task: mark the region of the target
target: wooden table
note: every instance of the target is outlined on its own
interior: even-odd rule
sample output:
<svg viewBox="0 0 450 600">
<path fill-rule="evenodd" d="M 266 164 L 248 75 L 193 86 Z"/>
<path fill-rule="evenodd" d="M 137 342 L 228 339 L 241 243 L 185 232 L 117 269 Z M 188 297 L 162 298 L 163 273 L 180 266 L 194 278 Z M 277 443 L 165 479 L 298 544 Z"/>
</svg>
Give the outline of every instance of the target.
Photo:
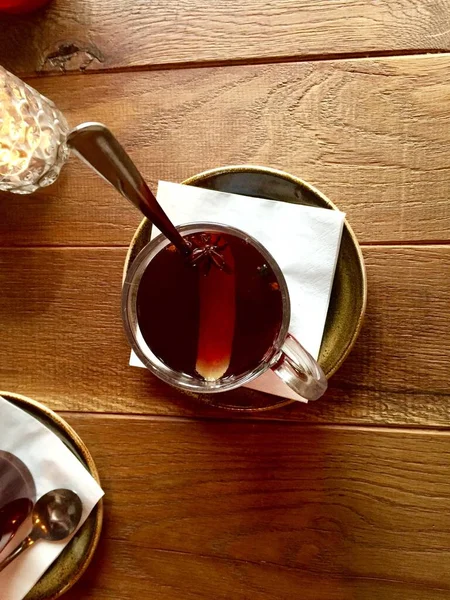
<svg viewBox="0 0 450 600">
<path fill-rule="evenodd" d="M 255 600 L 429 600 L 450 598 L 450 326 L 450 141 L 450 2 L 445 0 L 296 0 L 203 2 L 199 0 L 57 0 L 34 16 L 0 19 L 0 62 L 57 102 L 72 124 L 91 119 L 108 123 L 131 153 L 154 188 L 158 179 L 178 181 L 209 167 L 243 162 L 283 168 L 315 184 L 345 211 L 361 242 L 368 270 L 369 297 L 365 327 L 349 359 L 331 381 L 329 393 L 321 401 L 246 418 L 208 408 L 171 389 L 142 370 L 128 367 L 128 349 L 120 319 L 120 282 L 127 246 L 140 219 L 136 211 L 78 161 L 71 159 L 55 185 L 30 197 L 0 195 L 0 387 L 36 398 L 62 414 L 80 433 L 96 459 L 106 494 L 106 520 L 101 544 L 90 568 L 66 599 Z"/>
</svg>

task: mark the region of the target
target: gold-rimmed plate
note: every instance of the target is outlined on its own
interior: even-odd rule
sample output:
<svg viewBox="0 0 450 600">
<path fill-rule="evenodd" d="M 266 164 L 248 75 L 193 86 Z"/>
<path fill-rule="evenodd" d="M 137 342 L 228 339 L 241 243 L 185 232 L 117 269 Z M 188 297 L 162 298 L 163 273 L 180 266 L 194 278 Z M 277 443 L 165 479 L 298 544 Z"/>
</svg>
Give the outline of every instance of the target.
<svg viewBox="0 0 450 600">
<path fill-rule="evenodd" d="M 355 235 L 347 221 L 345 222 L 319 358 L 319 362 L 328 378 L 338 370 L 351 350 L 360 332 L 366 305 L 367 291 L 366 274 L 362 253 Z M 221 167 L 200 173 L 184 181 L 183 184 L 214 190 L 333 210 L 338 210 L 334 203 L 313 186 L 297 177 L 281 171 L 265 167 L 249 165 Z M 246 389 L 242 389 L 231 392 L 200 397 L 209 403 L 223 408 L 248 411 L 258 411 L 271 409 L 289 404 L 294 401 Z M 134 235 L 126 258 L 124 270 L 124 275 L 136 256 L 150 240 L 151 232 L 151 225 L 148 220 L 144 219 Z M 201 222 L 201 214 L 197 218 Z"/>
<path fill-rule="evenodd" d="M 103 514 L 103 504 L 101 499 L 88 517 L 86 521 L 63 551 L 26 596 L 24 600 L 55 600 L 70 589 L 82 575 L 91 561 L 99 540 L 102 526 Z M 15 393 L 0 391 L 1 396 L 37 419 L 50 429 L 80 461 L 100 485 L 98 473 L 93 458 L 84 443 L 70 425 L 50 409 L 38 402 Z"/>
</svg>

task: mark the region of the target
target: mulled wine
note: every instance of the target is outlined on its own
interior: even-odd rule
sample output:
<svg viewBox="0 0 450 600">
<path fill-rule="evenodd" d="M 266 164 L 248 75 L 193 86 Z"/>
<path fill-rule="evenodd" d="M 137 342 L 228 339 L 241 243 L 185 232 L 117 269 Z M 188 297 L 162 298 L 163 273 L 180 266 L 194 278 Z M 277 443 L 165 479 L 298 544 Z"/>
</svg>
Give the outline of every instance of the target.
<svg viewBox="0 0 450 600">
<path fill-rule="evenodd" d="M 158 252 L 146 267 L 139 284 L 136 301 L 137 318 L 143 338 L 155 356 L 172 369 L 193 377 L 213 381 L 232 376 L 239 376 L 257 368 L 272 349 L 281 328 L 283 317 L 282 291 L 274 271 L 254 245 L 232 234 L 205 231 L 184 236 L 193 250 L 188 257 L 184 256 L 171 244 Z"/>
<path fill-rule="evenodd" d="M 4 451 L 0 451 L 0 551 L 4 548 L 9 541 L 29 514 L 33 506 L 35 499 L 35 486 L 30 472 L 20 459 L 8 452 Z"/>
</svg>

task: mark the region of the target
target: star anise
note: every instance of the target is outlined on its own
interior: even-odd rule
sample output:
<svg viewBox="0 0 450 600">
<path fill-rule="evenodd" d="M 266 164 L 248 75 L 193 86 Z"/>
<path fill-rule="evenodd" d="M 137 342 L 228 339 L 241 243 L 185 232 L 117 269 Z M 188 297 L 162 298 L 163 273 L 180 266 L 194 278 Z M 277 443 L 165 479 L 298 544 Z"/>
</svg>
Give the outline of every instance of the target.
<svg viewBox="0 0 450 600">
<path fill-rule="evenodd" d="M 201 233 L 199 236 L 199 240 L 188 258 L 189 263 L 194 266 L 199 267 L 206 276 L 213 265 L 217 268 L 229 274 L 231 271 L 230 267 L 226 262 L 222 253 L 229 244 L 223 240 L 222 236 L 208 233 Z"/>
</svg>

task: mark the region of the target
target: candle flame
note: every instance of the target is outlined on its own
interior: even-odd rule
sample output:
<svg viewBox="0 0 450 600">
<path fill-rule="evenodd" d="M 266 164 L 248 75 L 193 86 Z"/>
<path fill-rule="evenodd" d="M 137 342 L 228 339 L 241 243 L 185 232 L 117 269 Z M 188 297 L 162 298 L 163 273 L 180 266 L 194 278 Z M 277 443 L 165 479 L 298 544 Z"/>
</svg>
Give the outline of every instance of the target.
<svg viewBox="0 0 450 600">
<path fill-rule="evenodd" d="M 40 128 L 36 123 L 34 118 L 26 117 L 21 111 L 28 112 L 28 103 L 21 105 L 25 100 L 18 101 L 5 94 L 0 94 L 0 103 L 2 107 L 2 116 L 0 119 L 0 174 L 19 175 L 25 171 L 28 167 L 33 154 L 40 142 Z"/>
</svg>

